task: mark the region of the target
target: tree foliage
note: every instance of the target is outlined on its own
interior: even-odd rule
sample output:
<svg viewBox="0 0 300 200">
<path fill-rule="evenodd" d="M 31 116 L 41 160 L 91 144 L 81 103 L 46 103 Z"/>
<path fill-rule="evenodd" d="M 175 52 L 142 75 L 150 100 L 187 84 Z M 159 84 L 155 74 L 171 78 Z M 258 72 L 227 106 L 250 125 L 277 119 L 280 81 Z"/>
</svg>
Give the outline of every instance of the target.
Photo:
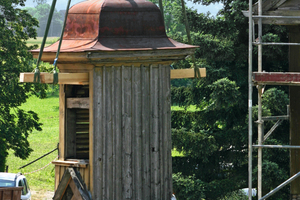
<svg viewBox="0 0 300 200">
<path fill-rule="evenodd" d="M 201 190 L 207 199 L 219 199 L 236 190 L 247 187 L 248 171 L 248 110 L 247 106 L 248 98 L 248 19 L 244 17 L 241 11 L 248 9 L 248 0 L 193 0 L 204 5 L 218 2 L 223 3 L 223 8 L 216 17 L 212 17 L 208 14 L 203 14 L 191 9 L 187 9 L 187 14 L 191 30 L 193 44 L 200 46 L 195 52 L 196 62 L 199 67 L 207 67 L 207 77 L 199 80 L 193 80 L 190 84 L 179 87 L 172 87 L 172 103 L 181 106 L 196 105 L 199 111 L 172 111 L 172 134 L 173 146 L 178 151 L 182 152 L 184 156 L 173 158 L 173 171 L 176 173 L 180 172 L 184 178 L 194 176 L 195 180 L 200 180 L 205 190 Z M 265 193 L 275 187 L 289 175 L 289 165 L 288 150 L 277 150 L 269 149 L 264 151 L 263 165 L 264 169 L 263 186 Z M 265 116 L 286 114 L 286 107 L 288 103 L 287 88 L 283 87 L 272 88 L 266 86 L 263 98 L 263 111 Z M 264 47 L 263 54 L 264 71 L 288 71 L 288 47 L 276 46 Z M 287 42 L 287 32 L 285 27 L 270 25 L 264 25 L 264 34 L 263 41 L 278 41 Z M 288 122 L 284 122 L 265 143 L 267 144 L 288 144 L 289 140 Z M 288 187 L 269 199 L 288 199 Z M 192 60 L 183 61 L 173 64 L 173 68 L 186 68 L 191 66 Z M 254 89 L 253 99 L 254 111 L 253 121 L 257 120 L 257 93 Z M 173 39 L 183 42 L 188 43 L 185 35 L 172 34 Z M 264 125 L 266 132 L 271 128 L 274 122 L 266 122 Z M 258 50 L 254 47 L 254 71 L 258 63 L 255 59 Z M 257 131 L 254 124 L 253 140 L 257 141 Z M 256 155 L 254 151 L 254 165 L 256 162 Z M 254 188 L 256 178 L 254 174 Z M 178 186 L 175 180 L 174 187 Z M 182 23 L 183 18 L 179 17 Z"/>
<path fill-rule="evenodd" d="M 32 16 L 38 20 L 39 24 L 39 25 L 37 28 L 37 34 L 39 37 L 43 37 L 46 28 L 47 22 L 49 16 L 50 8 L 51 6 L 48 4 L 42 1 L 39 1 L 36 7 L 29 7 L 25 8 L 31 16 Z M 49 37 L 54 36 L 60 36 L 63 22 L 63 17 L 55 8 L 53 15 L 51 24 L 48 35 Z"/>
<path fill-rule="evenodd" d="M 26 40 L 36 37 L 36 33 L 34 28 L 38 23 L 36 19 L 32 18 L 26 10 L 21 10 L 16 6 L 24 6 L 24 0 L 6 0 L 4 1 L 0 1 L 0 81 L 0 171 L 4 171 L 6 158 L 8 154 L 8 150 L 12 149 L 15 155 L 23 159 L 27 158 L 32 150 L 27 140 L 29 133 L 33 131 L 34 129 L 41 130 L 41 124 L 39 123 L 37 114 L 31 111 L 25 111 L 19 108 L 20 105 L 25 102 L 29 95 L 34 89 L 31 84 L 18 84 L 20 72 L 32 71 L 32 64 L 28 61 L 32 60 L 32 56 L 30 52 L 27 51 L 33 47 L 26 47 Z"/>
</svg>

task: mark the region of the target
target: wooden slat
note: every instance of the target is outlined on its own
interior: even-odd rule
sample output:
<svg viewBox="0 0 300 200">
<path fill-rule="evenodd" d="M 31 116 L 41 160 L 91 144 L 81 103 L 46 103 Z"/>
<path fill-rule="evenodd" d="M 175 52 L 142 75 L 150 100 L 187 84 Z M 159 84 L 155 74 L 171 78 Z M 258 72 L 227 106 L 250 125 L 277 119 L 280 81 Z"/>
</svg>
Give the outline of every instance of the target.
<svg viewBox="0 0 300 200">
<path fill-rule="evenodd" d="M 115 152 L 115 180 L 115 191 L 114 195 L 115 195 L 113 199 L 123 199 L 122 184 L 122 154 L 122 144 L 123 140 L 122 131 L 122 101 L 119 100 L 122 99 L 122 69 L 119 67 L 116 69 L 114 81 L 115 81 L 114 90 L 115 103 L 113 104 L 115 105 L 114 112 L 115 112 L 114 117 L 115 130 L 114 131 L 115 139 L 114 137 L 115 145 L 114 144 Z"/>
<path fill-rule="evenodd" d="M 89 109 L 89 98 L 67 98 L 67 108 L 74 108 L 85 109 Z"/>
<path fill-rule="evenodd" d="M 143 194 L 144 200 L 151 200 L 150 192 L 151 186 L 151 179 L 150 152 L 150 134 L 151 136 L 150 128 L 151 120 L 150 115 L 151 117 L 151 112 L 150 95 L 151 97 L 150 88 L 150 67 L 142 66 L 141 74 L 142 82 L 141 91 L 142 89 L 142 100 L 141 102 L 142 106 L 141 110 L 142 114 L 142 144 L 143 142 L 142 151 L 143 169 L 142 174 L 143 172 L 143 179 L 142 177 L 143 183 Z"/>
<path fill-rule="evenodd" d="M 193 78 L 195 77 L 194 70 L 193 68 L 188 68 L 190 69 L 175 69 L 171 70 L 171 79 L 176 79 L 189 78 Z M 200 76 L 201 77 L 206 77 L 206 68 L 199 68 Z"/>
<path fill-rule="evenodd" d="M 123 137 L 123 162 L 122 167 L 123 185 L 124 189 L 123 190 L 124 199 L 132 199 L 132 192 L 133 194 L 132 187 L 132 170 L 131 166 L 132 162 L 132 148 L 131 150 L 132 144 L 132 121 L 131 103 L 132 99 L 131 92 L 131 74 L 129 68 L 122 66 L 122 118 L 122 123 L 123 131 L 122 129 Z"/>
<path fill-rule="evenodd" d="M 253 75 L 253 80 L 256 84 L 261 85 L 300 85 L 300 73 L 290 72 L 291 73 L 286 72 L 282 73 L 283 72 L 264 72 L 258 73 L 260 72 L 254 72 Z"/>
<path fill-rule="evenodd" d="M 58 83 L 61 84 L 82 85 L 88 85 L 89 83 L 89 74 L 87 73 L 59 73 L 58 76 Z M 20 73 L 20 82 L 34 82 L 34 73 Z M 40 75 L 41 83 L 53 83 L 53 74 L 49 73 L 41 73 Z"/>
<path fill-rule="evenodd" d="M 89 154 L 90 166 L 87 172 L 87 170 L 86 169 L 86 174 L 85 183 L 88 184 L 87 186 L 90 191 L 91 191 L 93 197 L 94 193 L 93 186 L 93 178 L 94 154 L 93 149 L 94 151 L 93 144 L 94 137 L 93 135 L 94 131 L 93 126 L 94 117 L 93 119 L 94 112 L 93 110 L 94 94 L 94 90 L 93 86 L 94 86 L 93 82 L 94 78 L 93 75 L 94 71 L 92 70 L 90 70 L 89 75 L 90 75 L 89 84 L 89 95 L 90 99 L 89 118 Z"/>
</svg>

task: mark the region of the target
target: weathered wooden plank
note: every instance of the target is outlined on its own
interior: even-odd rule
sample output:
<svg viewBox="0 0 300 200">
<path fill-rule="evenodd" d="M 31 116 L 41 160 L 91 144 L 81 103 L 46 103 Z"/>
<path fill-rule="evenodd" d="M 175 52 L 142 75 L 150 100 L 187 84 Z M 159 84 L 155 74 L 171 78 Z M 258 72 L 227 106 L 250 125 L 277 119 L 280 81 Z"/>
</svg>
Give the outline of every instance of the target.
<svg viewBox="0 0 300 200">
<path fill-rule="evenodd" d="M 113 181 L 114 183 L 113 176 L 113 158 L 112 160 L 113 154 L 113 130 L 112 125 L 113 127 L 112 120 L 112 104 L 114 101 L 114 99 L 112 95 L 112 83 L 113 79 L 112 78 L 114 71 L 114 67 L 106 67 L 104 72 L 105 80 L 105 99 L 104 97 L 105 105 L 105 118 L 102 119 L 106 121 L 105 125 L 105 129 L 103 137 L 104 137 L 104 153 L 106 157 L 105 161 L 105 165 L 104 176 L 106 186 L 105 189 L 104 194 L 105 198 L 110 199 L 112 199 L 113 193 Z"/>
<path fill-rule="evenodd" d="M 58 84 L 62 84 L 81 85 L 88 85 L 89 83 L 89 74 L 87 73 L 59 73 L 58 76 Z M 34 82 L 34 73 L 20 73 L 20 82 Z M 41 73 L 40 76 L 41 83 L 53 83 L 53 74 L 49 73 Z"/>
<path fill-rule="evenodd" d="M 147 67 L 143 65 L 141 70 L 142 88 L 141 87 L 142 93 L 142 100 L 141 104 L 142 108 L 141 113 L 142 111 L 142 139 L 143 147 L 142 151 L 143 169 L 143 198 L 146 200 L 151 200 L 151 195 L 150 191 L 151 185 L 151 178 L 150 153 L 150 131 L 151 117 L 150 119 L 151 114 L 150 109 L 151 111 L 150 96 L 150 67 L 147 66 Z"/>
<path fill-rule="evenodd" d="M 93 118 L 93 129 L 94 135 L 93 133 L 94 139 L 92 143 L 93 143 L 93 151 L 94 155 L 93 162 L 93 189 L 94 193 L 93 195 L 93 199 L 101 199 L 103 196 L 103 161 L 104 159 L 102 155 L 103 155 L 102 147 L 103 140 L 102 136 L 104 129 L 103 131 L 103 126 L 105 126 L 105 121 L 104 123 L 102 114 L 104 109 L 103 98 L 103 87 L 104 89 L 103 83 L 104 81 L 102 77 L 103 75 L 103 69 L 99 67 L 100 68 L 96 67 L 94 71 L 93 80 L 94 89 L 93 94 L 93 109 L 94 113 Z"/>
<path fill-rule="evenodd" d="M 167 160 L 168 164 L 168 174 L 169 180 L 168 178 L 169 187 L 168 194 L 169 192 L 168 198 L 170 198 L 173 192 L 172 177 L 172 157 L 171 153 L 172 147 L 172 143 L 171 136 L 172 138 L 171 127 L 171 82 L 169 81 L 166 83 L 168 84 L 167 89 L 168 87 L 168 96 L 166 100 L 167 104 L 168 111 L 167 114 L 167 127 L 165 127 L 169 130 L 167 130 L 168 144 L 168 156 Z M 166 72 L 170 74 L 170 71 Z"/>
<path fill-rule="evenodd" d="M 72 108 L 87 109 L 89 109 L 89 98 L 67 98 L 67 108 L 71 109 Z"/>
<path fill-rule="evenodd" d="M 163 187 L 162 192 L 161 199 L 170 199 L 170 197 L 168 197 L 169 186 L 168 179 L 168 145 L 169 141 L 168 136 L 168 119 L 169 121 L 168 114 L 169 106 L 167 101 L 170 99 L 170 91 L 168 82 L 170 82 L 170 80 L 166 78 L 169 77 L 168 69 L 167 71 L 165 65 L 161 70 L 161 76 L 163 77 L 161 81 L 161 87 L 160 85 L 161 90 L 162 104 L 161 102 L 162 107 L 161 114 L 162 118 L 161 119 L 162 124 L 161 137 L 160 145 L 161 149 L 160 153 L 162 162 L 161 163 L 161 182 Z"/>
<path fill-rule="evenodd" d="M 159 92 L 158 81 L 159 73 L 157 65 L 152 65 L 150 68 L 150 80 L 151 108 L 151 125 L 150 136 L 151 158 L 151 199 L 159 199 L 160 195 L 160 188 L 159 177 L 160 179 L 159 170 L 159 150 L 160 152 L 159 145 L 159 95 L 158 90 Z"/>
<path fill-rule="evenodd" d="M 300 73 L 290 72 L 254 72 L 253 75 L 253 80 L 256 84 L 263 85 L 300 85 Z"/>
<path fill-rule="evenodd" d="M 131 151 L 132 143 L 132 124 L 131 119 L 132 121 L 131 103 L 132 99 L 131 98 L 131 83 L 130 81 L 132 77 L 131 76 L 131 68 L 125 67 L 127 66 L 122 66 L 122 121 L 123 143 L 123 163 L 122 167 L 123 189 L 123 194 L 125 199 L 131 199 L 132 197 L 132 170 L 131 166 L 132 160 L 132 149 Z"/>
<path fill-rule="evenodd" d="M 133 109 L 134 117 L 133 115 L 134 120 L 133 125 L 134 123 L 134 132 L 133 137 L 134 137 L 133 141 L 134 143 L 133 147 L 134 147 L 133 151 L 134 165 L 134 195 L 135 193 L 134 199 L 141 200 L 143 199 L 142 192 L 143 185 L 142 180 L 142 136 L 141 132 L 142 128 L 141 116 L 142 106 L 142 95 L 141 84 L 143 80 L 141 80 L 141 66 L 133 66 L 132 69 L 132 83 L 133 105 Z"/>
<path fill-rule="evenodd" d="M 89 183 L 87 186 L 89 190 L 92 194 L 90 195 L 94 196 L 94 186 L 93 188 L 94 182 L 93 184 L 94 178 L 93 180 L 94 174 L 94 159 L 95 161 L 94 154 L 94 111 L 94 82 L 93 84 L 94 78 L 94 70 L 91 70 L 89 73 L 89 98 L 90 102 L 89 109 L 89 156 L 90 164 L 89 169 L 87 173 L 89 173 L 88 179 L 88 183 Z"/>
<path fill-rule="evenodd" d="M 123 199 L 122 184 L 122 153 L 123 155 L 122 147 L 123 143 L 122 126 L 122 100 L 121 102 L 122 96 L 122 78 L 121 76 L 122 72 L 122 68 L 120 67 L 116 67 L 115 69 L 114 84 L 114 98 L 115 96 L 114 111 L 115 115 L 114 116 L 114 123 L 115 125 L 114 132 L 115 138 L 114 136 L 115 160 L 115 167 L 114 172 L 115 176 L 114 181 L 115 179 L 115 191 L 113 200 L 114 199 Z"/>
<path fill-rule="evenodd" d="M 193 68 L 188 68 L 190 69 L 172 69 L 171 72 L 171 79 L 175 79 L 190 78 L 194 78 L 195 76 L 195 72 Z M 206 77 L 206 68 L 199 68 L 200 77 Z"/>
</svg>

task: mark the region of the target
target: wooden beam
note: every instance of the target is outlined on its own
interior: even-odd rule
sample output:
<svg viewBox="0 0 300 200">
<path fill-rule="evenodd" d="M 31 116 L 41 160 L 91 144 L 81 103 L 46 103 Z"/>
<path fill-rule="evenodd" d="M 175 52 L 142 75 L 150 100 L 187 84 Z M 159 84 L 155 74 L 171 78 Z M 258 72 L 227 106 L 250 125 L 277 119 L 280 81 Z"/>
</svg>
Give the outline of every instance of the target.
<svg viewBox="0 0 300 200">
<path fill-rule="evenodd" d="M 89 74 L 87 73 L 59 73 L 58 76 L 58 84 L 63 84 L 82 85 L 88 85 L 89 83 Z M 34 82 L 34 73 L 20 73 L 20 82 Z M 49 73 L 40 73 L 41 83 L 53 83 L 53 74 Z"/>
<path fill-rule="evenodd" d="M 177 69 L 171 70 L 171 79 L 176 79 L 189 78 L 193 78 L 195 77 L 194 70 L 193 68 L 190 68 L 186 69 Z M 206 77 L 206 68 L 199 68 L 200 76 L 201 77 Z"/>
<path fill-rule="evenodd" d="M 58 84 L 81 85 L 88 85 L 89 83 L 89 73 L 59 73 L 58 76 Z M 195 77 L 193 68 L 188 68 L 190 69 L 177 69 L 171 70 L 171 79 L 193 78 Z M 25 82 L 29 83 L 33 83 L 34 81 L 34 73 L 20 73 L 20 82 L 25 83 Z M 40 73 L 41 83 L 44 83 L 49 84 L 53 83 L 53 74 L 49 73 Z M 206 68 L 199 68 L 200 77 L 206 77 Z"/>
<path fill-rule="evenodd" d="M 300 85 L 300 73 L 292 72 L 254 72 L 253 75 L 253 80 L 255 84 L 262 85 Z"/>
<path fill-rule="evenodd" d="M 85 109 L 89 109 L 89 98 L 67 98 L 67 108 L 76 108 Z"/>
</svg>

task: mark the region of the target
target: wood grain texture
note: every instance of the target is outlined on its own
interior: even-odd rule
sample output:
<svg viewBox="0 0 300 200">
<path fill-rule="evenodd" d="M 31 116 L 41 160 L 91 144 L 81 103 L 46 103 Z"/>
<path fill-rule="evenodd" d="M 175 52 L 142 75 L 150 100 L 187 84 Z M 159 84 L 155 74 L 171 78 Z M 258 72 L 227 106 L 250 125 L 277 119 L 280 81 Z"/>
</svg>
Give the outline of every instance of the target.
<svg viewBox="0 0 300 200">
<path fill-rule="evenodd" d="M 59 131 L 59 160 L 64 160 L 65 158 L 65 139 L 66 119 L 66 110 L 65 106 L 66 104 L 65 89 L 65 85 L 60 85 L 59 94 Z"/>
<path fill-rule="evenodd" d="M 89 74 L 87 73 L 59 73 L 58 76 L 58 84 L 62 84 L 79 85 L 88 85 L 89 83 Z M 20 73 L 20 82 L 29 82 L 33 83 L 34 81 L 34 73 Z M 41 73 L 40 76 L 41 83 L 49 83 L 49 84 L 53 83 L 53 74 L 49 73 Z"/>
<path fill-rule="evenodd" d="M 94 153 L 93 181 L 94 187 L 93 194 L 93 198 L 102 199 L 162 200 L 171 198 L 171 162 L 170 156 L 171 152 L 170 105 L 170 69 L 168 65 L 134 66 L 131 65 L 118 67 L 114 66 L 108 67 L 96 67 L 94 74 L 94 88 L 93 92 L 94 96 L 94 123 L 93 127 L 94 133 L 93 147 Z"/>
</svg>

